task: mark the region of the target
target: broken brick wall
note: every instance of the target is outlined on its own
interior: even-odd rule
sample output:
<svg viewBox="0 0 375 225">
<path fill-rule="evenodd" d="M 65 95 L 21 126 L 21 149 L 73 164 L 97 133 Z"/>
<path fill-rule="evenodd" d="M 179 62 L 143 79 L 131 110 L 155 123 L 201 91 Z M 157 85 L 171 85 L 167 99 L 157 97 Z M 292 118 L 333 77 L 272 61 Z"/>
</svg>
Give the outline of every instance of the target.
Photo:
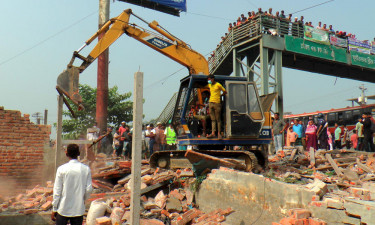
<svg viewBox="0 0 375 225">
<path fill-rule="evenodd" d="M 46 171 L 55 172 L 50 170 L 50 163 L 52 149 L 49 144 L 50 138 L 50 126 L 42 125 L 37 125 L 30 122 L 29 115 L 25 113 L 22 117 L 20 111 L 10 110 L 4 110 L 4 107 L 0 107 L 0 194 L 6 195 L 23 191 L 45 181 Z"/>
</svg>

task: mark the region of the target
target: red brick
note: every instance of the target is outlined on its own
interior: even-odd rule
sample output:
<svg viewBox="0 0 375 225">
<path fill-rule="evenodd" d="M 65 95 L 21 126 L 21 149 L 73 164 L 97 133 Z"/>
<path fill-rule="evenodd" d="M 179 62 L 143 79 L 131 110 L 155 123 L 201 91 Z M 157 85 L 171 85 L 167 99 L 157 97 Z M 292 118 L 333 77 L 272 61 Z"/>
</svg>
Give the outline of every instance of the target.
<svg viewBox="0 0 375 225">
<path fill-rule="evenodd" d="M 169 194 L 170 197 L 173 196 L 181 201 L 183 200 L 185 196 L 179 193 L 178 189 L 176 189 L 172 190 Z"/>
<path fill-rule="evenodd" d="M 324 221 L 316 218 L 309 218 L 309 225 L 326 225 L 328 224 Z"/>
<path fill-rule="evenodd" d="M 96 225 L 112 225 L 111 219 L 108 217 L 98 217 L 100 218 L 96 218 Z"/>
<path fill-rule="evenodd" d="M 193 208 L 182 215 L 176 219 L 172 221 L 172 225 L 184 225 L 191 221 L 192 220 L 197 217 L 202 213 L 201 211 L 194 208 Z"/>
<path fill-rule="evenodd" d="M 299 219 L 305 219 L 310 217 L 311 215 L 310 211 L 305 209 L 293 209 L 293 215 L 292 213 L 291 217 L 298 220 Z"/>
<path fill-rule="evenodd" d="M 140 225 L 163 225 L 165 224 L 161 221 L 156 219 L 141 219 L 140 221 Z"/>
<path fill-rule="evenodd" d="M 283 225 L 294 225 L 296 220 L 294 218 L 290 218 L 290 217 L 288 218 L 284 218 L 280 220 L 280 224 Z"/>
<path fill-rule="evenodd" d="M 48 201 L 42 205 L 41 208 L 43 211 L 49 210 L 52 206 L 52 202 L 50 201 Z"/>
<path fill-rule="evenodd" d="M 38 209 L 26 209 L 28 210 L 24 210 L 23 212 L 25 215 L 37 213 L 38 211 Z"/>
</svg>

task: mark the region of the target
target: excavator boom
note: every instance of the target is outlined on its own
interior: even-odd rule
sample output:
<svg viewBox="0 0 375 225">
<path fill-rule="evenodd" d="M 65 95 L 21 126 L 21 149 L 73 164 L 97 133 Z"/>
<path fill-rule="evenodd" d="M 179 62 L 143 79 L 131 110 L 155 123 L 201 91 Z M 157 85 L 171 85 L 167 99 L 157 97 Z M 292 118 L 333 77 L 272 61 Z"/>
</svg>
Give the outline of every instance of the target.
<svg viewBox="0 0 375 225">
<path fill-rule="evenodd" d="M 190 74 L 202 74 L 209 75 L 208 63 L 204 56 L 190 48 L 186 43 L 174 36 L 164 29 L 155 21 L 149 23 L 135 14 L 133 14 L 131 8 L 123 11 L 120 15 L 111 19 L 91 37 L 87 40 L 83 46 L 73 53 L 73 56 L 66 69 L 59 75 L 57 83 L 57 90 L 72 100 L 75 104 L 80 105 L 82 101 L 81 97 L 78 92 L 79 76 L 93 61 L 120 37 L 124 34 L 124 33 L 133 38 L 188 68 Z M 158 33 L 155 33 L 140 27 L 135 24 L 130 24 L 129 21 L 131 15 L 133 15 L 142 21 L 148 24 L 149 27 Z M 85 57 L 80 54 L 80 51 L 87 46 L 100 35 L 102 35 L 102 37 L 91 51 L 89 55 Z M 79 67 L 73 66 L 76 57 L 83 61 Z"/>
</svg>

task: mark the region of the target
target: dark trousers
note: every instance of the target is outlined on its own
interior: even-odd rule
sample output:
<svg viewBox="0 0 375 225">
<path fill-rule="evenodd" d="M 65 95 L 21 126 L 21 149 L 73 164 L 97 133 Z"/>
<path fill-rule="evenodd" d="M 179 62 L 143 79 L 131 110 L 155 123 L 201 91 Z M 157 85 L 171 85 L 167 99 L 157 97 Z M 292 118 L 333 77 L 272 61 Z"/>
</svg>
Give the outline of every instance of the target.
<svg viewBox="0 0 375 225">
<path fill-rule="evenodd" d="M 363 146 L 362 150 L 366 151 L 367 152 L 373 152 L 375 150 L 374 147 L 372 133 L 365 133 L 364 136 L 363 142 Z"/>
<path fill-rule="evenodd" d="M 56 218 L 56 225 L 67 225 L 69 220 L 70 222 L 70 224 L 73 225 L 82 225 L 83 221 L 83 216 L 73 217 L 66 217 L 61 215 L 57 213 Z"/>
<path fill-rule="evenodd" d="M 335 148 L 337 149 L 341 149 L 341 140 L 335 140 L 334 144 L 335 142 Z"/>
</svg>

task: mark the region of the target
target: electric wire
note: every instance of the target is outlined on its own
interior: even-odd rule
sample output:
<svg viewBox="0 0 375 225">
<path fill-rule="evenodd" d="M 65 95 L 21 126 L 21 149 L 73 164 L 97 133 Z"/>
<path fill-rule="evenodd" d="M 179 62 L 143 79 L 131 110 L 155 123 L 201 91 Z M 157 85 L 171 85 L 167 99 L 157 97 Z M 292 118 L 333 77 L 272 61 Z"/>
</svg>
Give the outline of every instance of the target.
<svg viewBox="0 0 375 225">
<path fill-rule="evenodd" d="M 322 3 L 311 6 L 297 11 L 295 12 L 290 13 L 292 14 L 296 14 L 296 13 L 304 11 L 318 6 L 328 3 L 333 1 L 335 0 L 329 0 L 327 1 L 326 1 Z"/>
<path fill-rule="evenodd" d="M 94 12 L 93 12 L 86 16 L 78 20 L 62 29 L 48 37 L 32 46 L 17 54 L 1 62 L 0 61 L 0 66 L 1 66 L 13 60 L 39 46 L 43 44 L 49 40 L 55 37 L 69 29 L 74 26 L 78 24 L 89 17 L 97 13 L 99 11 L 97 10 Z"/>
</svg>

